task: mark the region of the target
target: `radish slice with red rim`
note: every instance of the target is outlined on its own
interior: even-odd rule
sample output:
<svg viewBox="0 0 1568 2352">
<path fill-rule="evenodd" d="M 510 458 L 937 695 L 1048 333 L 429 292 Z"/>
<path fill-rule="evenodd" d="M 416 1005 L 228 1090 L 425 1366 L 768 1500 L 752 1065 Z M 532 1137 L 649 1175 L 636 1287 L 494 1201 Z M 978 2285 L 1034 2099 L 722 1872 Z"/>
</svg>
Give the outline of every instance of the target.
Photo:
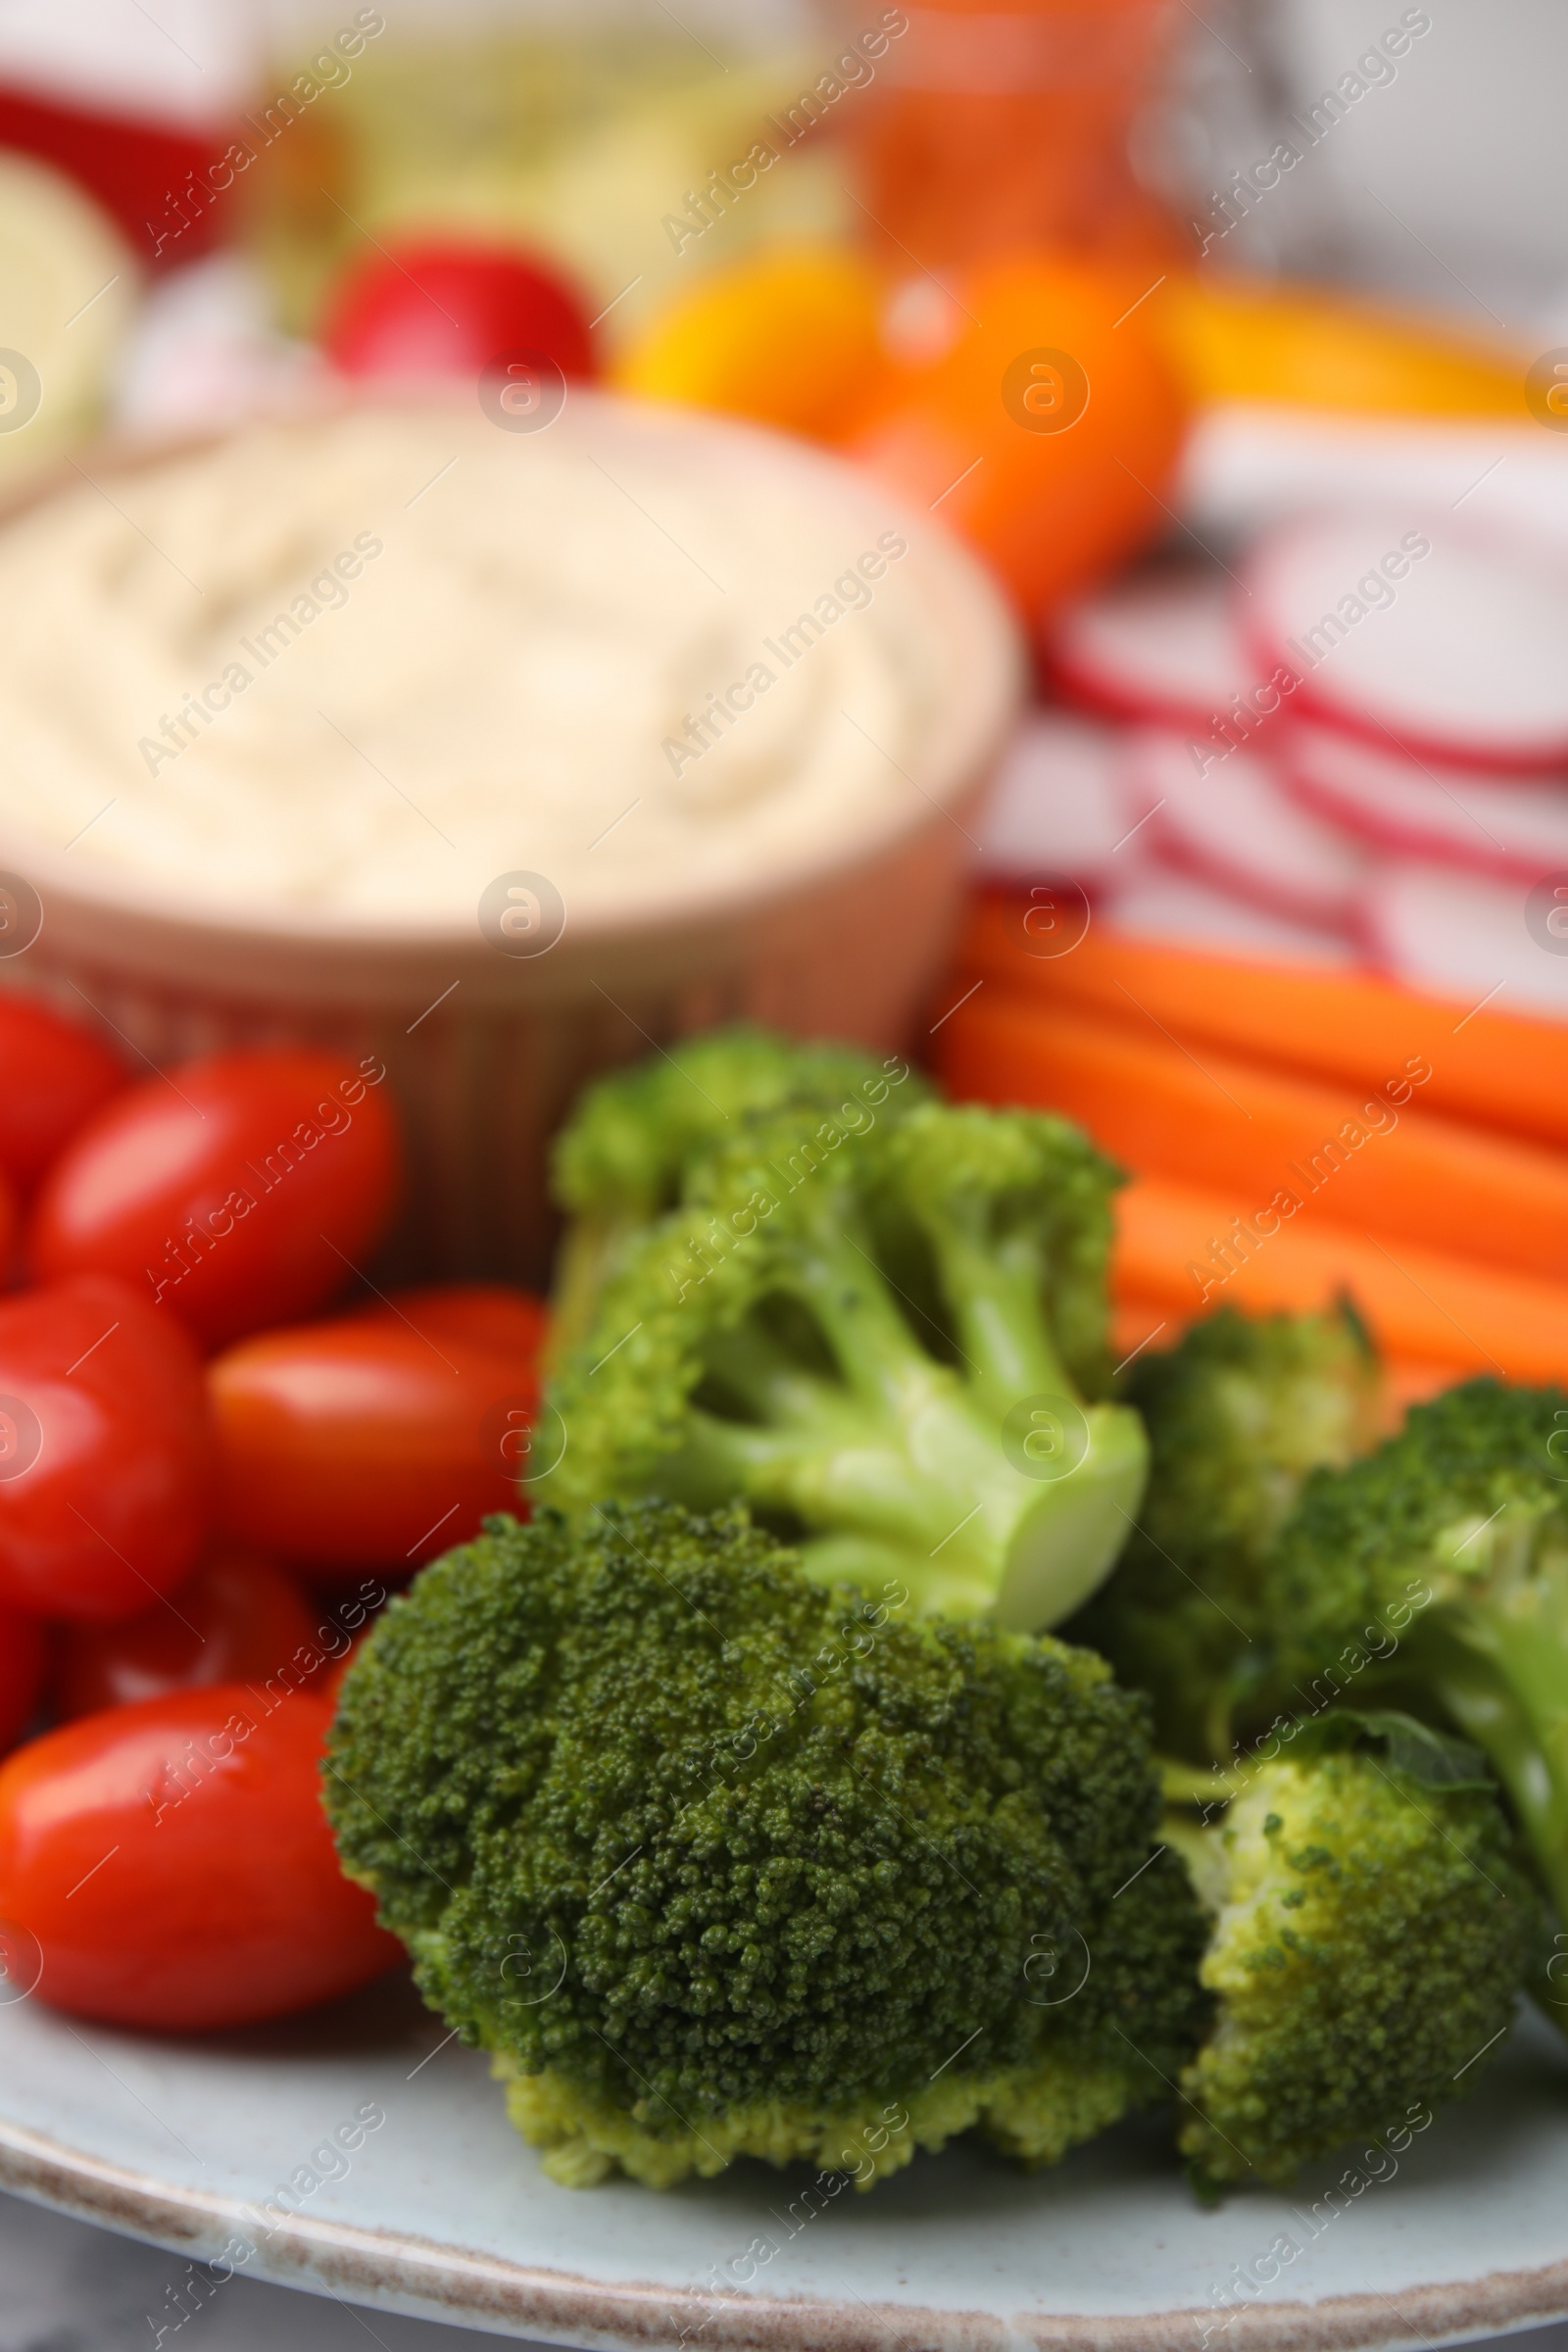
<svg viewBox="0 0 1568 2352">
<path fill-rule="evenodd" d="M 1529 881 L 1551 868 L 1568 865 L 1568 780 L 1535 783 L 1496 773 L 1434 767 L 1321 726 L 1298 724 L 1281 733 L 1276 746 L 1276 760 L 1290 791 L 1304 807 L 1389 852 Z"/>
<path fill-rule="evenodd" d="M 1412 861 L 1388 867 L 1368 892 L 1362 914 L 1367 951 L 1381 967 L 1407 984 L 1471 1004 L 1568 1017 L 1568 870 L 1528 886 Z"/>
<path fill-rule="evenodd" d="M 1568 767 L 1568 566 L 1524 538 L 1469 528 L 1449 518 L 1415 528 L 1408 514 L 1328 514 L 1288 523 L 1265 537 L 1248 565 L 1242 626 L 1259 662 L 1291 665 L 1298 679 L 1291 707 L 1426 760 L 1524 771 Z"/>
<path fill-rule="evenodd" d="M 1134 843 L 1118 858 L 1119 848 L 1141 814 L 1128 786 L 1126 745 L 1117 729 L 1050 711 L 1034 713 L 1025 721 L 1006 752 L 974 829 L 982 845 L 981 871 L 990 879 L 1023 879 L 1043 875 L 1068 876 L 1092 890 L 1103 887 L 1117 872 L 1131 868 L 1140 852 Z"/>
<path fill-rule="evenodd" d="M 1293 923 L 1228 892 L 1162 865 L 1151 863 L 1131 885 L 1112 894 L 1103 906 L 1104 919 L 1119 933 L 1177 943 L 1239 956 L 1336 965 L 1353 964 L 1356 952 L 1341 933 L 1321 927 Z"/>
<path fill-rule="evenodd" d="M 1079 604 L 1064 614 L 1044 648 L 1048 669 L 1064 695 L 1088 709 L 1137 720 L 1192 729 L 1207 740 L 1218 718 L 1249 733 L 1279 706 L 1279 690 L 1263 691 L 1265 676 L 1250 659 L 1233 609 L 1234 586 L 1224 575 L 1204 567 L 1183 566 L 1125 583 Z"/>
<path fill-rule="evenodd" d="M 1149 733 L 1136 739 L 1129 771 L 1149 809 L 1161 857 L 1290 920 L 1328 926 L 1350 926 L 1370 869 L 1371 859 L 1359 841 L 1300 806 L 1284 788 L 1272 763 L 1255 753 L 1235 752 L 1199 773 L 1191 745 L 1177 736 Z"/>
</svg>

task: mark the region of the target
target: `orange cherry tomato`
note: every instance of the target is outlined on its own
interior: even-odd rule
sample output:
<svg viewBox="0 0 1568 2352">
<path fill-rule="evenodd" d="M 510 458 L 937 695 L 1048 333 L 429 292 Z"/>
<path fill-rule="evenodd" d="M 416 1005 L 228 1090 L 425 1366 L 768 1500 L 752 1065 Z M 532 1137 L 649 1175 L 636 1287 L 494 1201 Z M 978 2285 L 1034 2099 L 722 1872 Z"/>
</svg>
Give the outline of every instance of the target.
<svg viewBox="0 0 1568 2352">
<path fill-rule="evenodd" d="M 24 1194 L 32 1188 L 84 1121 L 111 1096 L 127 1086 L 126 1073 L 104 1044 L 79 1022 L 66 1018 L 40 1000 L 7 990 L 0 998 L 0 1172 Z M 0 893 L 0 931 L 4 928 L 4 903 Z"/>
<path fill-rule="evenodd" d="M 161 1603 L 131 1618 L 107 1626 L 74 1626 L 63 1631 L 56 1644 L 52 1689 L 57 1711 L 64 1720 L 183 1690 L 230 1682 L 266 1684 L 287 1668 L 293 1672 L 314 1645 L 318 1620 L 293 1580 L 270 1562 L 220 1549 Z"/>
<path fill-rule="evenodd" d="M 46 1650 L 44 1630 L 37 1621 L 11 1608 L 0 1606 L 0 1752 L 10 1748 L 25 1730 L 40 1696 L 45 1672 Z"/>
<path fill-rule="evenodd" d="M 348 1282 L 386 1229 L 399 1188 L 399 1144 L 380 1065 L 300 1048 L 216 1054 L 130 1088 L 89 1120 L 53 1168 L 37 1199 L 29 1240 L 32 1266 L 41 1278 L 87 1271 L 119 1275 L 210 1347 L 318 1306 Z"/>
<path fill-rule="evenodd" d="M 136 1614 L 189 1574 L 206 1532 L 213 1456 L 201 1366 L 187 1333 L 121 1281 L 88 1276 L 46 1285 L 0 1301 L 0 1600 L 44 1617 L 105 1621 Z"/>
<path fill-rule="evenodd" d="M 298 1691 L 271 1705 L 239 1683 L 160 1697 L 82 1718 L 28 1743 L 0 1767 L 0 1915 L 7 1923 L 12 1981 L 25 1968 L 39 1999 L 74 2014 L 140 2029 L 204 2031 L 288 2014 L 367 1984 L 400 1956 L 399 1944 L 375 1925 L 373 1898 L 342 1876 L 319 1797 L 318 1775 L 331 1709 L 319 1698 Z"/>
<path fill-rule="evenodd" d="M 209 1366 L 208 1386 L 218 1446 L 218 1514 L 228 1535 L 281 1559 L 333 1568 L 369 1566 L 406 1572 L 473 1536 L 487 1513 L 516 1508 L 515 1480 L 521 1440 L 537 1404 L 531 1366 L 384 1311 L 266 1333 L 232 1348 Z"/>
<path fill-rule="evenodd" d="M 1167 527 L 1172 479 L 1185 433 L 1185 404 L 1172 367 L 1135 307 L 1141 289 L 1119 272 L 1046 254 L 1024 254 L 979 267 L 958 282 L 956 337 L 933 357 L 892 368 L 876 380 L 845 445 L 922 513 L 932 511 L 988 561 L 1026 617 L 1036 621 Z"/>
</svg>

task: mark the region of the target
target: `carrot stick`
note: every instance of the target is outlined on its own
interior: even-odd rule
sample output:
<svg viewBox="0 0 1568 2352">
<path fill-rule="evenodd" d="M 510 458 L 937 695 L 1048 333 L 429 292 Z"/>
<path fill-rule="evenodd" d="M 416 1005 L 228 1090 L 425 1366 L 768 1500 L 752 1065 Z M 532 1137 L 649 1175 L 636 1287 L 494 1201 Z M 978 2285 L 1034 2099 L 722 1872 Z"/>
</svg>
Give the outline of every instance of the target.
<svg viewBox="0 0 1568 2352">
<path fill-rule="evenodd" d="M 1568 1160 L 1541 1147 L 1459 1125 L 1419 1107 L 1430 1067 L 1418 1054 L 1385 1072 L 1380 1088 L 1352 1093 L 1155 1036 L 1151 1043 L 1122 1024 L 982 991 L 938 1031 L 939 1075 L 955 1096 L 1058 1109 L 1133 1170 L 1224 1189 L 1234 1213 L 1249 1220 L 1332 1220 L 1568 1283 Z"/>
<path fill-rule="evenodd" d="M 1117 1288 L 1171 1318 L 1171 1329 L 1152 1344 L 1163 1346 L 1198 1311 L 1210 1312 L 1226 1301 L 1253 1313 L 1319 1310 L 1347 1288 L 1381 1348 L 1392 1357 L 1527 1382 L 1568 1379 L 1568 1286 L 1528 1279 L 1414 1244 L 1299 1218 L 1231 1250 L 1233 1272 L 1217 1277 L 1207 1245 L 1232 1225 L 1230 1195 L 1148 1176 L 1118 1194 Z"/>
<path fill-rule="evenodd" d="M 960 953 L 965 981 L 977 977 L 1036 1000 L 1126 1021 L 1142 1036 L 1175 1035 L 1356 1086 L 1375 1084 L 1413 1054 L 1424 1056 L 1434 1071 L 1423 1096 L 1426 1107 L 1560 1145 L 1568 1143 L 1568 1023 L 1425 997 L 1377 976 L 1263 962 L 1153 944 L 1094 925 L 1076 950 L 1052 958 L 1027 952 L 1022 924 L 1029 909 L 1024 899 L 985 894 L 976 908 Z"/>
</svg>

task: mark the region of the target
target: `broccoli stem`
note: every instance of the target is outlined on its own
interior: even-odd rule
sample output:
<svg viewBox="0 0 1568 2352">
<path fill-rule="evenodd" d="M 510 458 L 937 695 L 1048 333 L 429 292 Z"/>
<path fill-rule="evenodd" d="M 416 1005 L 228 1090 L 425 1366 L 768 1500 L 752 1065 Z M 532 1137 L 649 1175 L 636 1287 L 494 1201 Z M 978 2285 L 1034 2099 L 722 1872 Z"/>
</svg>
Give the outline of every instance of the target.
<svg viewBox="0 0 1568 2352">
<path fill-rule="evenodd" d="M 1002 1417 L 1022 1398 L 1043 1395 L 1077 1396 L 1051 1334 L 1044 1307 L 1045 1274 L 1039 1244 L 1032 1235 L 997 1238 L 976 1222 L 972 1230 L 950 1215 L 924 1220 L 958 1345 L 972 1372 L 971 1391 Z"/>
<path fill-rule="evenodd" d="M 974 1380 L 930 1356 L 902 1311 L 867 1245 L 824 1217 L 779 1278 L 773 1295 L 805 1308 L 824 1338 L 842 1377 L 824 1376 L 796 1360 L 755 1315 L 710 1346 L 710 1376 L 755 1419 L 735 1420 L 694 1406 L 681 1452 L 660 1463 L 659 1490 L 671 1498 L 706 1507 L 741 1492 L 757 1506 L 837 1534 L 804 1548 L 808 1573 L 878 1588 L 900 1574 L 923 1610 L 994 1613 L 1023 1631 L 1058 1622 L 1097 1587 L 1120 1548 L 1141 1496 L 1147 1455 L 1141 1421 L 1124 1407 L 1093 1407 L 1085 1416 L 1088 1451 L 1068 1477 L 1032 1477 L 1007 1455 L 1001 1424 L 1022 1396 L 1073 1396 L 1043 1320 L 1037 1253 L 1025 1246 L 1007 1249 L 999 1267 L 977 1244 L 966 1243 L 949 1258 L 955 1282 L 970 1278 L 975 1304 L 959 1335 L 975 1344 Z"/>
<path fill-rule="evenodd" d="M 1506 1789 L 1560 1920 L 1568 1924 L 1568 1604 L 1554 1592 L 1532 1594 L 1538 1605 L 1512 1609 L 1452 1601 L 1423 1630 L 1422 1644 L 1433 1688 L 1461 1729 L 1486 1755 Z"/>
</svg>

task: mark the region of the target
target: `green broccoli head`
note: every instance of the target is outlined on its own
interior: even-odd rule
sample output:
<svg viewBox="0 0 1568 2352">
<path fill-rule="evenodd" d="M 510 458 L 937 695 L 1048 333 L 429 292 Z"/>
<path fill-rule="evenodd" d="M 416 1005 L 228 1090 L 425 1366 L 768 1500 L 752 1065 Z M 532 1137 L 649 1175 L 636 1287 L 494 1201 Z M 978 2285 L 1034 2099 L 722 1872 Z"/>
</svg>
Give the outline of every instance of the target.
<svg viewBox="0 0 1568 2352">
<path fill-rule="evenodd" d="M 1227 1307 L 1192 1327 L 1171 1350 L 1144 1355 L 1133 1366 L 1126 1392 L 1145 1419 L 1151 1446 L 1150 1482 L 1136 1528 L 1112 1576 L 1070 1626 L 1067 1637 L 1102 1650 L 1121 1679 L 1152 1696 L 1158 1740 L 1171 1754 L 1196 1760 L 1224 1757 L 1229 1748 L 1232 1699 L 1261 1666 L 1266 1618 L 1261 1589 L 1263 1561 L 1307 1474 L 1318 1465 L 1343 1465 L 1368 1448 L 1378 1436 L 1379 1381 L 1375 1356 L 1357 1316 L 1347 1303 L 1325 1314 L 1250 1317 Z"/>
<path fill-rule="evenodd" d="M 735 1118 L 729 1135 L 688 1171 L 685 1201 L 628 1245 L 582 1341 L 560 1368 L 550 1396 L 567 1440 L 549 1498 L 579 1516 L 602 1497 L 662 1494 L 707 1510 L 738 1497 L 800 1551 L 808 1575 L 877 1589 L 897 1577 L 921 1610 L 979 1615 L 1030 1631 L 1059 1621 L 1095 1588 L 1124 1541 L 1143 1489 L 1147 1443 L 1135 1411 L 1094 1399 L 1103 1383 L 1111 1168 L 1074 1128 L 1053 1117 L 916 1102 L 896 1120 L 824 1116 L 796 1102 Z"/>
<path fill-rule="evenodd" d="M 1310 1479 L 1268 1562 L 1264 1595 L 1278 1657 L 1277 1686 L 1284 1704 L 1324 1703 L 1374 1658 L 1384 1687 L 1396 1687 L 1405 1702 L 1444 1714 L 1482 1748 L 1504 1786 L 1559 1915 L 1568 1920 L 1568 1397 L 1561 1390 L 1516 1388 L 1480 1378 L 1411 1410 L 1401 1431 L 1360 1463 Z"/>
<path fill-rule="evenodd" d="M 1161 2096 L 1197 2041 L 1202 1923 L 1179 1870 L 1148 1861 L 1158 1801 L 1143 1701 L 1116 1689 L 1101 1661 L 1049 1640 L 948 1624 L 900 1624 L 889 1603 L 812 1586 L 740 1511 L 705 1521 L 671 1505 L 601 1514 L 588 1534 L 548 1513 L 525 1528 L 505 1520 L 426 1571 L 380 1621 L 345 1679 L 322 1785 L 346 1868 L 378 1893 L 383 1920 L 409 1944 L 423 1994 L 466 2038 L 492 2051 L 514 2119 L 560 2179 L 587 2182 L 615 2167 L 659 2186 L 748 2154 L 852 2171 L 862 2183 L 975 2123 L 1032 2161 L 1046 2161 L 1137 2103 Z"/>
<path fill-rule="evenodd" d="M 1333 1714 L 1298 1728 L 1290 1750 L 1252 1769 L 1219 1826 L 1169 1831 L 1217 1915 L 1201 1978 L 1219 2001 L 1214 2029 L 1182 2080 L 1191 2114 L 1179 2136 L 1197 2187 L 1207 2195 L 1252 2173 L 1277 2185 L 1353 2136 L 1425 2127 L 1437 2105 L 1469 2089 L 1507 2029 L 1540 1933 L 1540 1904 L 1513 1857 L 1512 1836 L 1480 1754 L 1399 1716 Z"/>
<path fill-rule="evenodd" d="M 584 1092 L 555 1146 L 552 1170 L 555 1198 L 571 1218 L 557 1278 L 551 1355 L 560 1356 L 579 1336 L 624 1238 L 678 1205 L 692 1168 L 724 1136 L 737 1116 L 792 1101 L 818 1107 L 816 1115 L 870 1116 L 873 1103 L 889 1118 L 928 1090 L 900 1056 L 877 1057 L 852 1046 L 829 1042 L 800 1043 L 760 1027 L 745 1023 L 691 1039 L 600 1080 Z"/>
</svg>

